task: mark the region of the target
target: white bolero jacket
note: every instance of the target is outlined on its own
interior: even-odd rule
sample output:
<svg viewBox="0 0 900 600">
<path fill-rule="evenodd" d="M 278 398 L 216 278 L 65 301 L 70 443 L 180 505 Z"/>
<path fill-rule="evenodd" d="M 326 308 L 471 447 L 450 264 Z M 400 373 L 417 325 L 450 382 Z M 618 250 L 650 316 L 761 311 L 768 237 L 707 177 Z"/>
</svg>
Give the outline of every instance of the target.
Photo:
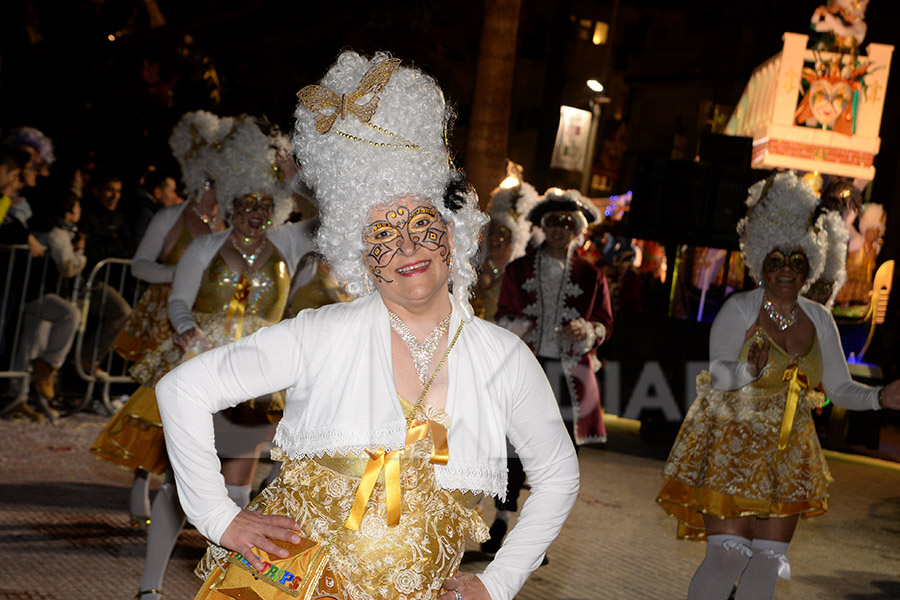
<svg viewBox="0 0 900 600">
<path fill-rule="evenodd" d="M 750 374 L 748 362 L 737 360 L 747 332 L 756 321 L 763 301 L 764 288 L 758 288 L 750 291 L 735 294 L 725 302 L 713 323 L 710 336 L 710 370 L 712 385 L 719 390 L 735 390 L 751 383 L 756 379 Z M 822 305 L 800 296 L 797 303 L 814 324 L 819 342 L 823 367 L 823 385 L 828 396 L 836 405 L 852 410 L 878 410 L 878 388 L 854 382 L 850 376 L 837 328 L 832 316 Z"/>
<path fill-rule="evenodd" d="M 160 283 L 172 283 L 176 267 L 162 264 L 158 260 L 168 233 L 174 226 L 185 209 L 189 202 L 186 201 L 173 206 L 163 208 L 156 212 L 148 225 L 132 259 L 131 271 L 135 277 L 151 284 Z"/>
<path fill-rule="evenodd" d="M 232 344 L 206 352 L 174 369 L 156 387 L 170 460 L 174 466 L 182 505 L 191 521 L 210 539 L 217 542 L 239 509 L 227 496 L 215 451 L 211 413 L 281 389 L 286 389 L 286 407 L 274 441 L 292 458 L 357 453 L 366 448 L 400 449 L 404 447 L 406 422 L 393 381 L 390 328 L 387 310 L 378 293 L 357 300 L 301 312 L 297 317 L 263 329 Z M 531 351 L 514 334 L 478 318 L 465 324 L 447 360 L 449 384 L 445 409 L 450 418 L 448 464 L 434 466 L 438 485 L 446 489 L 469 490 L 503 497 L 506 485 L 506 437 L 514 444 L 531 485 L 531 493 L 512 532 L 481 578 L 494 600 L 512 598 L 539 564 L 546 549 L 559 532 L 575 500 L 579 484 L 577 459 L 547 380 Z M 453 336 L 461 323 L 461 311 L 451 295 L 453 310 L 448 335 Z"/>
</svg>

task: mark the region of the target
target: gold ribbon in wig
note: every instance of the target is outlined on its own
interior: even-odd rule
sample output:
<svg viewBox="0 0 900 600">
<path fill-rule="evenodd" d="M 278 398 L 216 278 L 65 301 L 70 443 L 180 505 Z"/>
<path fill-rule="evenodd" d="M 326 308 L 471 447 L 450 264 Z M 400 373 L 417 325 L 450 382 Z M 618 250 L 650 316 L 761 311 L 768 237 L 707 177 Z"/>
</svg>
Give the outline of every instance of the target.
<svg viewBox="0 0 900 600">
<path fill-rule="evenodd" d="M 391 58 L 380 62 L 370 68 L 353 91 L 340 95 L 328 88 L 317 85 L 309 85 L 301 89 L 297 95 L 302 104 L 309 110 L 317 114 L 316 121 L 316 129 L 322 134 L 327 133 L 332 127 L 339 115 L 342 120 L 351 115 L 367 125 L 377 110 L 380 94 L 402 61 L 396 58 Z M 363 105 L 356 102 L 368 95 L 373 97 Z"/>
<path fill-rule="evenodd" d="M 235 318 L 238 320 L 235 329 L 234 340 L 238 340 L 242 335 L 242 330 L 247 301 L 249 297 L 251 284 L 245 274 L 241 274 L 228 307 L 224 324 L 225 332 L 228 333 L 231 329 Z"/>
<path fill-rule="evenodd" d="M 366 451 L 370 457 L 359 485 L 355 499 L 345 526 L 349 530 L 358 530 L 362 520 L 368 500 L 371 496 L 381 471 L 384 470 L 385 477 L 386 511 L 388 525 L 393 526 L 399 524 L 401 508 L 401 494 L 399 450 L 383 451 Z M 449 452 L 446 428 L 438 423 L 413 419 L 408 425 L 405 445 L 408 446 L 425 438 L 430 430 L 433 437 L 431 463 L 445 465 L 449 457 Z"/>
<path fill-rule="evenodd" d="M 799 366 L 795 364 L 790 366 L 784 371 L 783 380 L 789 382 L 789 385 L 786 404 L 780 432 L 778 447 L 780 451 L 786 448 L 800 396 L 802 390 L 809 388 L 809 383 L 807 375 L 799 370 Z"/>
</svg>

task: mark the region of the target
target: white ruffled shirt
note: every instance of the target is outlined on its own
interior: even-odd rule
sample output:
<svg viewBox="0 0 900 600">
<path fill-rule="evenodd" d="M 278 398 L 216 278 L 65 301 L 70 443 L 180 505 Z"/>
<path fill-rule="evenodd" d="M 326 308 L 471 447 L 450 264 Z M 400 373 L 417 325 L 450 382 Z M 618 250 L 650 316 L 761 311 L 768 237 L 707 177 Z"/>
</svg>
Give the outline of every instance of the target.
<svg viewBox="0 0 900 600">
<path fill-rule="evenodd" d="M 227 496 L 214 447 L 212 414 L 248 399 L 286 389 L 286 407 L 274 441 L 292 458 L 355 453 L 367 448 L 399 449 L 404 447 L 406 422 L 393 381 L 390 328 L 387 309 L 377 293 L 354 301 L 301 312 L 297 317 L 261 330 L 234 343 L 207 352 L 172 370 L 156 387 L 169 454 L 185 512 L 201 533 L 216 542 L 240 510 Z M 577 496 L 579 481 L 577 459 L 549 385 L 533 354 L 516 336 L 479 318 L 466 323 L 446 362 L 449 384 L 445 409 L 450 418 L 448 464 L 434 466 L 438 486 L 504 496 L 506 484 L 506 436 L 517 450 L 532 488 L 514 528 L 499 552 L 480 577 L 494 600 L 511 599 L 540 562 L 549 544 L 557 536 Z M 448 334 L 452 338 L 461 323 L 461 310 L 451 295 L 453 310 Z"/>
<path fill-rule="evenodd" d="M 763 287 L 751 291 L 734 294 L 722 307 L 713 323 L 710 335 L 710 370 L 712 385 L 719 390 L 736 390 L 758 379 L 750 375 L 748 362 L 736 360 L 745 341 L 745 334 L 756 321 L 762 304 L 764 292 Z M 814 324 L 820 347 L 823 367 L 823 385 L 828 396 L 837 406 L 852 410 L 878 410 L 878 389 L 851 380 L 836 324 L 832 316 L 823 306 L 801 296 L 797 298 L 799 306 Z"/>
</svg>

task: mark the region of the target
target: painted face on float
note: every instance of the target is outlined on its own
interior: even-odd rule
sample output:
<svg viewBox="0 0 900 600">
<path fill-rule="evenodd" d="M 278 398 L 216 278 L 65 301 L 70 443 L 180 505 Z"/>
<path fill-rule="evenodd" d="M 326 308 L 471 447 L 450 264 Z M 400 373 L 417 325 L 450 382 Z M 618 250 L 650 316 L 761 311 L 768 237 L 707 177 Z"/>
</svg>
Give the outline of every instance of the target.
<svg viewBox="0 0 900 600">
<path fill-rule="evenodd" d="M 416 258 L 419 253 L 424 261 L 435 260 L 444 263 L 449 263 L 451 252 L 449 233 L 445 223 L 434 206 L 427 202 L 405 199 L 385 209 L 373 209 L 372 219 L 364 231 L 365 253 L 365 262 L 377 282 L 393 282 L 397 275 L 415 274 L 416 268 L 427 268 L 427 265 L 415 266 L 422 261 L 417 261 L 406 266 L 399 264 L 409 258 Z M 408 273 L 402 269 L 409 269 Z"/>
</svg>

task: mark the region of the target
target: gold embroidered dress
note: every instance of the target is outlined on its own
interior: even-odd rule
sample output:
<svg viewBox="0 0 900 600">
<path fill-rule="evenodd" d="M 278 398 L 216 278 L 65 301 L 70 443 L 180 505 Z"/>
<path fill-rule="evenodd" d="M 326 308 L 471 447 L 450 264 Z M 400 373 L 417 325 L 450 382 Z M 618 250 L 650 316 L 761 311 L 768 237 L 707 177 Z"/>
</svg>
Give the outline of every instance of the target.
<svg viewBox="0 0 900 600">
<path fill-rule="evenodd" d="M 113 349 L 126 360 L 133 362 L 140 360 L 144 355 L 175 334 L 169 322 L 167 311 L 169 293 L 172 287 L 171 283 L 154 283 L 149 286 L 141 297 L 125 325 L 113 343 Z M 181 230 L 174 244 L 167 254 L 160 257 L 159 262 L 164 265 L 174 267 L 193 238 L 186 225 L 182 223 Z"/>
<path fill-rule="evenodd" d="M 770 340 L 768 360 L 758 380 L 737 390 L 721 391 L 712 387 L 709 372 L 705 371 L 697 377 L 697 396 L 690 408 L 668 458 L 664 471 L 666 480 L 657 498 L 662 508 L 678 520 L 678 538 L 705 539 L 703 513 L 727 518 L 747 516 L 774 517 L 795 515 L 814 516 L 827 511 L 827 487 L 832 478 L 818 440 L 811 414 L 812 406 L 821 406 L 822 394 L 814 390 L 821 380 L 823 370 L 819 342 L 816 336 L 809 351 L 801 357 L 794 357 Z M 785 418 L 791 386 L 802 387 L 788 380 L 793 364 L 807 377 L 808 388 L 801 392 L 792 422 Z M 745 361 L 751 344 L 764 340 L 768 336 L 759 328 L 742 346 L 739 360 Z"/>
<path fill-rule="evenodd" d="M 223 345 L 280 320 L 286 304 L 290 287 L 290 278 L 285 261 L 277 249 L 257 271 L 243 275 L 233 270 L 218 252 L 204 272 L 202 282 L 193 307 L 193 317 L 213 347 Z M 168 465 L 162 428 L 154 387 L 160 378 L 187 358 L 184 351 L 170 337 L 144 356 L 131 370 L 132 375 L 141 385 L 100 434 L 90 450 L 105 459 L 134 469 L 138 468 L 157 473 L 163 473 Z"/>
<path fill-rule="evenodd" d="M 457 571 L 468 537 L 480 542 L 487 538 L 487 528 L 475 507 L 481 496 L 438 488 L 432 463 L 440 460 L 441 448 L 446 461 L 446 433 L 450 421 L 445 411 L 422 405 L 408 429 L 406 447 L 399 455 L 400 512 L 398 524 L 390 525 L 390 494 L 383 470 L 378 477 L 356 530 L 345 527 L 372 454 L 291 459 L 276 451 L 272 456 L 284 459 L 279 477 L 251 502 L 247 509 L 288 516 L 301 525 L 299 533 L 303 541 L 297 545 L 281 543 L 292 552 L 291 558 L 272 560 L 268 569 L 256 579 L 252 567 L 242 561 L 240 556 L 213 545 L 196 571 L 205 581 L 195 600 L 286 600 L 292 598 L 424 600 L 438 597 L 444 580 Z M 413 435 L 415 427 L 431 422 L 426 434 Z M 400 398 L 408 418 L 413 405 Z M 267 562 L 272 558 L 262 552 L 260 558 Z"/>
</svg>

